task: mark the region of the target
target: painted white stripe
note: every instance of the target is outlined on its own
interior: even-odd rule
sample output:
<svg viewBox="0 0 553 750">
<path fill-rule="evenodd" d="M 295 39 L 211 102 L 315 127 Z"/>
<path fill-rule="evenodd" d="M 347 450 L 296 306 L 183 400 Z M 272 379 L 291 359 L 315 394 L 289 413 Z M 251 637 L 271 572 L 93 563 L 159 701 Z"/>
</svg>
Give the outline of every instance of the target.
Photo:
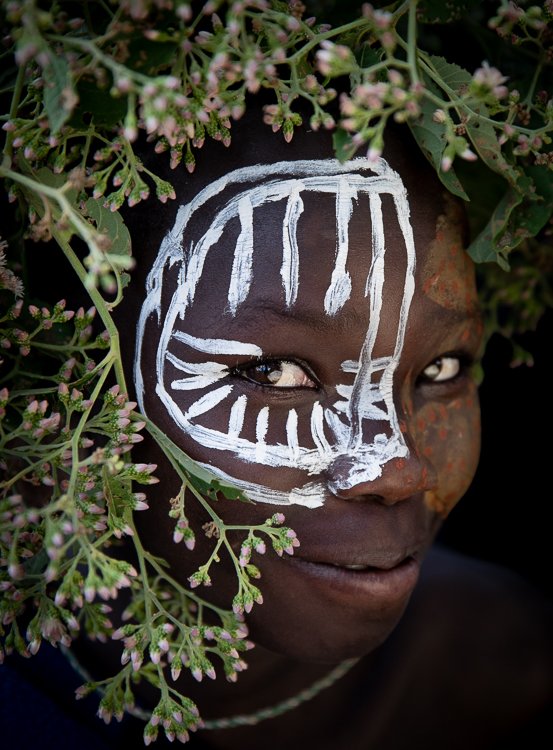
<svg viewBox="0 0 553 750">
<path fill-rule="evenodd" d="M 211 362 L 201 363 L 189 363 L 182 360 L 175 356 L 171 352 L 167 352 L 166 359 L 178 369 L 183 372 L 189 374 L 189 377 L 173 380 L 169 386 L 175 390 L 193 390 L 205 388 L 215 383 L 228 375 L 228 368 L 220 363 Z"/>
<path fill-rule="evenodd" d="M 300 454 L 298 439 L 298 416 L 296 410 L 292 408 L 288 414 L 286 426 L 287 442 L 289 450 L 291 463 L 297 462 Z"/>
<path fill-rule="evenodd" d="M 350 399 L 353 389 L 353 385 L 338 384 L 336 386 L 336 390 L 339 395 L 348 400 Z"/>
<path fill-rule="evenodd" d="M 386 368 L 391 364 L 391 357 L 381 357 L 372 359 L 372 371 L 377 372 Z M 357 373 L 360 366 L 359 360 L 346 360 L 340 365 L 343 372 Z"/>
<path fill-rule="evenodd" d="M 224 375 L 215 375 L 211 376 L 203 375 L 190 376 L 186 378 L 171 381 L 170 385 L 171 389 L 179 391 L 194 390 L 202 389 L 214 384 L 224 376 Z"/>
<path fill-rule="evenodd" d="M 198 444 L 213 450 L 232 453 L 245 463 L 256 463 L 257 443 L 240 437 L 230 442 L 227 433 L 206 427 L 196 422 L 191 422 L 187 412 L 185 415 L 171 399 L 166 390 L 158 387 L 156 391 L 176 423 Z M 299 447 L 299 455 L 297 459 L 291 460 L 288 446 L 280 444 L 266 444 L 263 465 L 270 466 L 279 466 L 302 469 L 312 474 L 317 474 L 324 470 L 330 461 L 330 456 L 326 461 L 322 460 L 319 451 L 314 448 L 307 448 Z"/>
<path fill-rule="evenodd" d="M 283 225 L 283 258 L 281 272 L 285 294 L 286 306 L 293 305 L 297 297 L 299 281 L 299 255 L 297 239 L 297 227 L 299 219 L 305 208 L 299 192 L 304 186 L 302 182 L 298 181 L 296 186 L 292 188 L 287 204 Z"/>
<path fill-rule="evenodd" d="M 184 415 L 184 419 L 188 421 L 198 416 L 211 410 L 227 397 L 233 390 L 233 385 L 226 385 L 209 392 L 192 404 Z"/>
<path fill-rule="evenodd" d="M 339 415 L 332 411 L 328 407 L 325 411 L 325 419 L 336 439 L 337 446 L 347 446 L 349 439 L 349 435 L 350 427 L 341 420 Z M 343 412 L 347 411 L 344 407 Z M 336 404 L 333 408 L 337 408 Z M 338 455 L 338 451 L 336 451 L 336 455 Z"/>
<path fill-rule="evenodd" d="M 179 292 L 183 315 L 189 304 L 193 302 L 198 282 L 202 275 L 205 262 L 208 252 L 220 239 L 227 223 L 220 218 L 217 218 L 209 229 L 196 244 L 192 243 L 188 255 L 188 262 L 183 266 L 184 276 Z"/>
<path fill-rule="evenodd" d="M 241 394 L 232 405 L 229 419 L 228 432 L 228 438 L 232 441 L 238 437 L 243 427 L 246 405 L 247 407 L 247 398 L 245 394 Z"/>
<path fill-rule="evenodd" d="M 313 404 L 311 419 L 311 433 L 317 449 L 323 460 L 328 460 L 333 451 L 326 438 L 324 431 L 323 414 L 324 416 L 323 408 L 318 401 Z"/>
<path fill-rule="evenodd" d="M 192 390 L 204 388 L 209 386 L 228 375 L 228 368 L 220 363 L 211 362 L 201 363 L 189 363 L 182 360 L 177 357 L 168 351 L 166 355 L 167 360 L 179 370 L 190 375 L 188 377 L 171 381 L 170 387 L 175 390 Z"/>
<path fill-rule="evenodd" d="M 263 463 L 266 450 L 266 444 L 265 442 L 268 429 L 269 411 L 269 407 L 266 406 L 261 408 L 258 414 L 256 424 L 256 451 L 255 449 L 256 462 Z"/>
<path fill-rule="evenodd" d="M 172 352 L 168 351 L 166 355 L 167 360 L 179 370 L 185 373 L 193 375 L 219 375 L 224 376 L 228 374 L 228 367 L 222 364 L 215 362 L 207 362 L 193 363 L 184 361 L 177 357 Z"/>
<path fill-rule="evenodd" d="M 232 355 L 236 354 L 241 355 L 262 356 L 262 350 L 257 346 L 253 344 L 226 339 L 212 339 L 195 337 L 179 330 L 172 332 L 172 337 L 199 351 L 212 354 L 227 355 Z"/>
<path fill-rule="evenodd" d="M 372 192 L 369 197 L 369 201 L 371 220 L 372 258 L 371 268 L 366 280 L 365 296 L 368 296 L 369 292 L 375 290 L 371 285 L 376 283 L 374 276 L 377 272 L 375 265 L 376 259 L 383 259 L 385 252 L 385 239 L 382 209 L 382 202 L 379 194 Z"/>
<path fill-rule="evenodd" d="M 357 373 L 360 365 L 359 360 L 346 360 L 341 363 L 341 368 L 343 372 Z"/>
<path fill-rule="evenodd" d="M 360 356 L 360 366 L 355 379 L 348 412 L 352 427 L 349 448 L 356 453 L 361 447 L 363 438 L 362 431 L 363 410 L 359 407 L 362 401 L 366 412 L 368 410 L 374 391 L 372 380 L 374 369 L 372 358 L 372 353 L 379 329 L 382 304 L 382 297 L 385 275 L 385 267 L 384 263 L 385 251 L 382 216 L 382 204 L 379 194 L 371 193 L 370 198 L 370 207 L 373 237 L 372 260 L 365 291 L 369 294 L 370 323 Z M 375 400 L 381 400 L 378 396 Z"/>
<path fill-rule="evenodd" d="M 241 227 L 241 231 L 236 244 L 235 252 L 228 295 L 229 307 L 230 312 L 234 315 L 238 307 L 246 298 L 250 288 L 252 276 L 253 234 L 253 208 L 249 195 L 244 195 L 238 202 L 238 211 Z"/>
<path fill-rule="evenodd" d="M 270 165 L 257 165 L 233 172 L 205 188 L 191 203 L 180 208 L 174 228 L 164 239 L 147 282 L 147 296 L 138 321 L 135 378 L 139 401 L 143 409 L 142 347 L 146 336 L 158 329 L 159 343 L 156 359 L 158 381 L 156 392 L 175 422 L 200 445 L 222 451 L 232 451 L 241 461 L 256 463 L 263 444 L 263 465 L 291 467 L 316 475 L 326 470 L 338 455 L 356 456 L 351 472 L 339 482 L 348 487 L 381 474 L 383 465 L 394 457 L 408 455 L 393 402 L 393 377 L 401 355 L 414 283 L 415 252 L 406 193 L 400 177 L 381 159 L 375 166 L 360 158 L 344 164 L 331 160 L 281 162 Z M 256 443 L 240 438 L 247 401 L 242 396 L 232 405 L 228 434 L 189 421 L 219 405 L 232 391 L 231 385 L 216 388 L 195 402 L 185 415 L 166 390 L 163 374 L 168 360 L 167 350 L 172 337 L 199 351 L 222 355 L 263 356 L 258 346 L 244 342 L 201 338 L 175 331 L 194 297 L 209 249 L 219 241 L 230 218 L 240 217 L 242 227 L 233 262 L 231 311 L 235 311 L 247 296 L 251 282 L 251 269 L 247 269 L 253 253 L 253 237 L 244 226 L 253 223 L 255 208 L 270 202 L 286 200 L 287 229 L 283 228 L 283 256 L 281 272 L 287 305 L 297 298 L 299 282 L 298 220 L 303 210 L 302 191 L 335 194 L 337 210 L 337 247 L 334 271 L 325 299 L 326 313 L 335 314 L 350 296 L 351 281 L 347 271 L 348 237 L 354 197 L 361 192 L 370 195 L 373 255 L 365 290 L 371 296 L 369 329 L 358 361 L 346 360 L 341 370 L 356 374 L 350 396 L 324 412 L 318 403 L 311 413 L 311 430 L 316 449 L 301 447 L 298 441 L 298 414 L 291 409 L 286 422 L 287 445 L 265 445 L 269 419 L 257 415 Z M 396 345 L 392 356 L 371 361 L 381 313 L 385 245 L 379 193 L 392 194 L 407 250 L 407 270 Z M 324 503 L 324 486 L 312 482 L 288 492 L 276 491 L 254 484 L 240 482 L 215 471 L 238 486 L 251 488 L 251 499 L 266 502 L 316 507 Z M 185 235 L 191 216 L 229 185 L 249 183 L 241 194 L 233 198 L 221 209 L 221 199 L 215 207 L 213 225 L 193 247 Z M 391 424 L 391 434 L 380 434 L 363 442 L 363 420 L 382 418 L 382 400 Z M 174 289 L 176 270 L 180 277 L 168 309 L 161 315 L 163 284 L 170 283 Z M 201 377 L 219 379 L 220 371 L 182 371 L 192 377 L 173 382 L 184 384 Z M 327 441 L 323 419 L 337 440 Z M 351 426 L 346 425 L 339 411 L 346 407 Z M 244 267 L 247 280 L 240 279 L 239 267 Z M 376 372 L 383 373 L 378 383 L 374 380 Z M 291 195 L 297 188 L 297 199 Z"/>
<path fill-rule="evenodd" d="M 331 282 L 325 295 L 324 306 L 326 313 L 334 316 L 351 296 L 351 278 L 346 269 L 347 260 L 349 249 L 349 224 L 353 209 L 353 200 L 356 196 L 356 192 L 350 185 L 347 179 L 342 177 L 339 182 L 336 194 L 337 242 L 337 251 L 335 265 L 332 273 Z"/>
</svg>

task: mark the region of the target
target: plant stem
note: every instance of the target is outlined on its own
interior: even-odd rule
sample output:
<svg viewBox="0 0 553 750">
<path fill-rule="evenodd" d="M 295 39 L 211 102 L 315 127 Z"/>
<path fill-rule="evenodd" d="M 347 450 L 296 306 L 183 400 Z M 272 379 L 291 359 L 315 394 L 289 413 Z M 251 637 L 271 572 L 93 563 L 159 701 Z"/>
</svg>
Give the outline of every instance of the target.
<svg viewBox="0 0 553 750">
<path fill-rule="evenodd" d="M 409 4 L 408 23 L 408 46 L 407 51 L 408 61 L 411 72 L 411 76 L 413 83 L 418 84 L 419 82 L 417 52 L 417 24 L 416 13 L 418 0 L 410 0 Z"/>
<path fill-rule="evenodd" d="M 542 56 L 534 71 L 533 77 L 529 87 L 526 95 L 522 103 L 522 105 L 527 107 L 531 106 L 535 90 L 541 73 L 543 68 L 544 62 L 543 56 Z"/>
<path fill-rule="evenodd" d="M 9 118 L 10 121 L 16 118 L 25 78 L 26 69 L 23 65 L 18 67 L 17 75 L 10 107 Z M 12 146 L 14 137 L 14 132 L 8 132 L 3 152 L 5 157 L 6 166 L 11 164 L 13 150 Z"/>
<path fill-rule="evenodd" d="M 103 298 L 96 287 L 89 287 L 87 290 L 92 302 L 96 308 L 107 331 L 110 337 L 110 347 L 117 380 L 123 392 L 127 393 L 126 379 L 121 360 L 119 332 L 108 309 L 108 305 Z M 67 258 L 80 280 L 84 286 L 87 279 L 87 275 L 86 271 L 66 239 L 54 230 L 53 234 L 63 250 Z"/>
<path fill-rule="evenodd" d="M 300 49 L 295 52 L 292 56 L 281 62 L 290 65 L 295 63 L 305 56 L 309 51 L 319 45 L 321 41 L 332 38 L 357 28 L 365 26 L 370 27 L 369 23 L 364 17 L 344 25 L 315 36 Z"/>
</svg>

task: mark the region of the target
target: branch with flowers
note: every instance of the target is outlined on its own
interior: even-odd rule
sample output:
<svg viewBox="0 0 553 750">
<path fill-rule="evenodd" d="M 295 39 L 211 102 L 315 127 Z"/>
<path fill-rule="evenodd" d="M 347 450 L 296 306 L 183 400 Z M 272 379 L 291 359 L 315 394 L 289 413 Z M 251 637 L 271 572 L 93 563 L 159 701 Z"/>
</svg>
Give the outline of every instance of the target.
<svg viewBox="0 0 553 750">
<path fill-rule="evenodd" d="M 147 426 L 118 384 L 108 388 L 120 359 L 116 337 L 92 333 L 96 309 L 69 311 L 62 300 L 51 309 L 25 305 L 17 298 L 0 321 L 0 338 L 10 387 L 0 389 L 0 446 L 3 474 L 0 503 L 0 660 L 15 650 L 25 657 L 37 654 L 42 642 L 69 647 L 79 632 L 102 642 L 108 638 L 123 639 L 122 670 L 108 680 L 87 683 L 78 691 L 79 698 L 96 689 L 102 694 L 98 713 L 106 722 L 134 707 L 134 688 L 142 679 L 159 688 L 160 700 L 152 716 L 173 717 L 163 724 L 167 735 L 182 738 L 199 724 L 198 708 L 167 681 L 166 666 L 175 681 L 185 667 L 198 680 L 215 677 L 214 657 L 219 657 L 226 679 L 233 681 L 245 666 L 241 655 L 250 646 L 242 615 L 263 598 L 252 580 L 260 576 L 250 557 L 265 552 L 265 537 L 278 554 L 292 554 L 297 543 L 294 532 L 283 525 L 285 516 L 277 513 L 259 526 L 226 526 L 207 501 L 208 491 L 237 497 L 239 493 L 212 480 L 163 435 L 159 439 L 183 482 L 180 494 L 171 501 L 170 516 L 176 520 L 174 541 L 192 549 L 196 540 L 185 513 L 185 489 L 206 508 L 213 520 L 205 533 L 218 539 L 210 560 L 189 578 L 190 589 L 182 587 L 159 560 L 142 547 L 132 515 L 148 508 L 146 495 L 134 487 L 155 484 L 155 464 L 134 463 L 129 454 Z M 231 612 L 213 606 L 191 589 L 210 585 L 209 568 L 220 560 L 221 546 L 234 562 L 238 584 Z M 130 590 L 131 602 L 123 612 L 124 625 L 115 629 L 110 620 L 110 604 L 123 588 Z M 132 547 L 138 565 L 117 558 L 118 542 L 125 537 Z M 21 294 L 21 282 L 4 268 L 13 295 Z M 145 728 L 145 740 L 152 741 L 158 732 L 154 717 Z M 229 535 L 244 534 L 238 555 L 230 543 Z M 160 435 L 154 425 L 148 425 L 154 436 Z"/>
<path fill-rule="evenodd" d="M 2 38 L 0 92 L 3 141 L 0 171 L 9 221 L 0 248 L 0 351 L 0 443 L 2 476 L 0 493 L 0 655 L 16 651 L 27 656 L 37 652 L 42 641 L 69 646 L 80 630 L 96 640 L 119 639 L 123 643 L 121 672 L 102 683 L 89 682 L 80 692 L 101 691 L 100 714 L 107 721 L 133 707 L 136 682 L 146 680 L 158 688 L 160 699 L 145 728 L 145 742 L 154 741 L 160 728 L 183 742 L 199 723 L 199 710 L 171 684 L 185 668 L 197 679 L 214 676 L 214 656 L 221 661 L 227 679 L 235 680 L 248 647 L 243 614 L 262 601 L 253 554 L 264 554 L 267 542 L 279 554 L 291 554 L 298 542 L 279 513 L 257 527 L 226 526 L 210 501 L 222 494 L 237 499 L 237 491 L 212 479 L 140 413 L 129 399 L 113 311 L 122 300 L 132 267 L 131 240 L 119 209 L 154 198 L 163 202 L 176 198 L 173 186 L 144 165 L 135 150 L 140 135 L 175 169 L 193 171 L 198 153 L 210 139 L 230 144 L 233 122 L 242 116 L 251 97 L 262 91 L 274 99 L 264 107 L 264 122 L 288 142 L 308 114 L 309 128 L 333 130 L 337 157 L 344 160 L 361 148 L 371 160 L 381 154 L 389 121 L 406 125 L 448 190 L 467 201 L 472 230 L 469 254 L 484 267 L 482 289 L 489 334 L 533 327 L 553 298 L 550 282 L 553 190 L 552 1 L 544 3 L 410 0 L 370 5 L 331 26 L 320 22 L 299 1 L 249 0 L 88 2 L 76 16 L 74 3 L 13 0 L 0 7 Z M 175 542 L 191 549 L 201 531 L 214 541 L 212 554 L 183 588 L 159 560 L 142 547 L 132 516 L 147 508 L 147 494 L 135 488 L 155 483 L 155 466 L 132 462 L 132 449 L 146 429 L 157 441 L 181 478 L 182 490 L 170 503 Z M 55 245 L 64 256 L 90 304 L 72 312 L 42 289 L 31 300 L 27 272 L 30 243 L 45 242 L 44 254 Z M 237 593 L 228 612 L 215 607 L 197 595 L 222 553 L 230 555 L 236 571 Z M 435 41 L 452 24 L 461 24 L 490 53 L 470 68 Z M 207 511 L 211 519 L 200 532 L 188 524 L 184 491 Z M 132 592 L 122 627 L 113 628 L 109 608 L 123 588 Z M 132 544 L 136 565 L 117 559 L 113 553 L 123 539 Z M 238 534 L 243 539 L 238 554 L 230 541 Z"/>
</svg>

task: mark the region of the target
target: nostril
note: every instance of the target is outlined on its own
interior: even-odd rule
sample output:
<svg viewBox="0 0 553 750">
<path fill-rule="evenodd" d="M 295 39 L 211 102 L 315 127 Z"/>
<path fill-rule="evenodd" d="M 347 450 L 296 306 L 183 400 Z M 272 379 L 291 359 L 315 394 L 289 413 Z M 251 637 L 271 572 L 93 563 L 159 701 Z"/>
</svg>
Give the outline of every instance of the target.
<svg viewBox="0 0 553 750">
<path fill-rule="evenodd" d="M 367 453 L 362 455 L 347 455 L 339 456 L 332 464 L 327 471 L 327 483 L 331 491 L 336 495 L 346 492 L 350 495 L 349 491 L 361 484 L 365 484 L 373 482 L 379 478 L 382 474 L 383 467 L 381 458 Z"/>
</svg>

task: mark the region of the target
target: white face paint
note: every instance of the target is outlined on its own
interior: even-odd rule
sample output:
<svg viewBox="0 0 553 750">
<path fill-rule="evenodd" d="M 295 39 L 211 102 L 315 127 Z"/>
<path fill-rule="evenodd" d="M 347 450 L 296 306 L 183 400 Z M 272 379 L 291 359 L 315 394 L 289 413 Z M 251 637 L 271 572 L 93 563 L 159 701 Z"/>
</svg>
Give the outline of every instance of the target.
<svg viewBox="0 0 553 750">
<path fill-rule="evenodd" d="M 285 505 L 294 503 L 313 508 L 322 505 L 326 489 L 322 482 L 307 481 L 307 476 L 320 475 L 340 457 L 349 457 L 351 466 L 346 475 L 333 481 L 331 489 L 338 492 L 377 478 L 388 461 L 409 455 L 393 402 L 393 377 L 400 360 L 410 304 L 414 291 L 415 251 L 406 191 L 400 176 L 381 158 L 376 166 L 361 158 L 342 164 L 335 160 L 294 161 L 248 167 L 236 170 L 205 188 L 188 204 L 179 209 L 175 226 L 165 237 L 147 283 L 147 294 L 138 323 L 135 379 L 139 403 L 144 411 L 144 391 L 141 356 L 145 327 L 151 315 L 156 317 L 161 327 L 156 359 L 157 395 L 177 425 L 199 445 L 214 451 L 229 452 L 246 463 L 305 470 L 306 483 L 286 493 L 230 476 L 212 465 L 201 464 L 215 475 L 239 487 L 251 500 Z M 298 439 L 298 413 L 291 408 L 286 419 L 286 444 L 270 444 L 266 440 L 271 417 L 270 406 L 262 406 L 257 415 L 254 441 L 240 436 L 248 406 L 246 394 L 235 395 L 233 383 L 225 382 L 229 368 L 215 361 L 187 362 L 173 352 L 177 348 L 214 355 L 249 355 L 260 359 L 267 355 L 253 342 L 195 337 L 182 330 L 187 310 L 191 307 L 209 250 L 219 241 L 229 221 L 236 218 L 240 224 L 228 292 L 228 310 L 234 316 L 248 296 L 252 282 L 255 210 L 268 203 L 285 202 L 283 227 L 281 274 L 286 307 L 292 307 L 298 297 L 300 253 L 297 238 L 297 225 L 305 206 L 301 196 L 311 192 L 335 195 L 337 240 L 335 264 L 324 299 L 325 314 L 335 316 L 350 298 L 352 285 L 347 268 L 349 245 L 349 226 L 355 200 L 362 194 L 368 195 L 372 230 L 372 258 L 364 292 L 369 298 L 370 323 L 358 359 L 343 361 L 342 372 L 356 375 L 352 384 L 337 385 L 337 402 L 325 409 L 317 400 L 311 410 L 310 425 L 313 447 L 301 446 Z M 406 266 L 397 333 L 393 349 L 385 356 L 372 358 L 380 323 L 386 252 L 381 194 L 392 196 L 405 245 Z M 193 216 L 229 186 L 245 186 L 217 212 L 208 230 L 188 249 L 187 229 Z M 225 402 L 232 402 L 227 431 L 219 431 L 203 425 L 201 417 Z M 164 319 L 160 320 L 164 275 L 175 266 L 179 271 L 179 281 Z M 178 391 L 198 391 L 198 398 L 183 412 L 174 399 Z M 385 428 L 368 443 L 363 440 L 365 420 L 377 420 Z M 183 374 L 177 380 L 168 375 L 168 365 Z"/>
</svg>

